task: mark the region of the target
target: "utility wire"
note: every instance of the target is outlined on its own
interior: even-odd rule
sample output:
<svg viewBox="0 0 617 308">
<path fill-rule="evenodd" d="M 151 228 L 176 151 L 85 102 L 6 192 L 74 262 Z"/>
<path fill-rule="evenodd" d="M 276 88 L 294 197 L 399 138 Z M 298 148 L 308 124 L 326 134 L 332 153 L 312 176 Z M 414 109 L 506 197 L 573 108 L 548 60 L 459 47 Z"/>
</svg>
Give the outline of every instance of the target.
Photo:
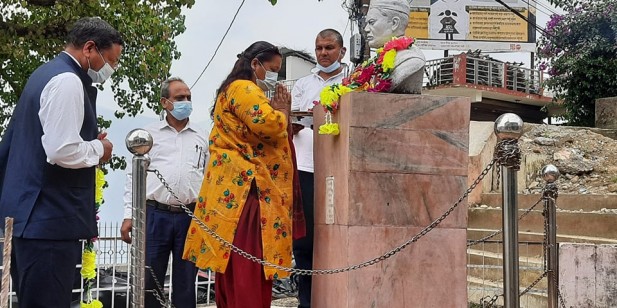
<svg viewBox="0 0 617 308">
<path fill-rule="evenodd" d="M 532 3 L 530 2 L 534 0 L 522 0 L 523 3 L 527 5 L 528 5 L 529 8 L 535 8 L 537 12 L 543 13 L 545 15 L 549 16 L 552 14 L 548 13 L 539 7 L 534 4 L 538 4 L 537 3 L 535 0 L 533 5 Z"/>
<path fill-rule="evenodd" d="M 536 0 L 521 0 L 530 7 L 532 7 L 536 8 L 536 10 L 546 15 L 546 16 L 550 16 L 557 13 L 548 7 L 543 5 L 542 4 L 542 3 Z M 549 11 L 549 12 L 546 11 L 540 8 L 541 7 Z M 530 2 L 533 1 L 533 4 Z"/>
<path fill-rule="evenodd" d="M 511 7 L 505 3 L 501 0 L 495 0 L 496 2 L 500 4 L 525 21 L 546 36 L 552 36 L 547 32 L 546 32 L 544 28 L 540 27 L 534 22 L 529 21 L 529 19 L 516 10 Z"/>
<path fill-rule="evenodd" d="M 542 7 L 546 9 L 552 14 L 558 14 L 557 11 L 556 11 L 549 6 L 548 4 L 544 4 L 538 0 L 534 0 L 534 2 L 538 4 Z"/>
<path fill-rule="evenodd" d="M 234 15 L 228 27 L 220 41 L 214 52 L 212 56 L 198 77 L 195 81 L 191 86 L 190 89 L 192 89 L 197 83 L 203 75 L 213 60 L 223 42 L 235 21 L 238 14 L 245 2 L 245 0 L 242 0 L 242 1 Z"/>
<path fill-rule="evenodd" d="M 342 35 L 344 37 L 347 31 L 348 27 L 350 24 L 350 19 L 348 19 L 347 22 L 346 26 Z"/>
</svg>

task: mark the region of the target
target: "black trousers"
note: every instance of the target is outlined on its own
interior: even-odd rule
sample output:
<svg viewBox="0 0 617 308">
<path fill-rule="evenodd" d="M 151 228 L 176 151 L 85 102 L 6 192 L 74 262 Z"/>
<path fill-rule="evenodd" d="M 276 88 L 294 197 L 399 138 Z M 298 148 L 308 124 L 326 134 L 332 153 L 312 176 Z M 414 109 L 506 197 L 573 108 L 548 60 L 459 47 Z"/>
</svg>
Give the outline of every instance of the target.
<svg viewBox="0 0 617 308">
<path fill-rule="evenodd" d="M 306 223 L 306 237 L 293 241 L 293 252 L 297 269 L 312 269 L 313 261 L 314 222 L 314 174 L 309 172 L 299 171 L 299 177 L 302 194 L 303 207 Z M 299 307 L 305 308 L 310 307 L 311 297 L 312 276 L 304 275 L 299 275 L 299 289 L 298 293 Z"/>
<path fill-rule="evenodd" d="M 13 236 L 13 243 L 11 272 L 20 307 L 36 308 L 53 307 L 70 307 L 72 299 L 72 290 L 77 277 L 79 277 L 76 267 L 81 258 L 81 243 L 77 240 L 46 240 L 17 238 Z"/>
</svg>

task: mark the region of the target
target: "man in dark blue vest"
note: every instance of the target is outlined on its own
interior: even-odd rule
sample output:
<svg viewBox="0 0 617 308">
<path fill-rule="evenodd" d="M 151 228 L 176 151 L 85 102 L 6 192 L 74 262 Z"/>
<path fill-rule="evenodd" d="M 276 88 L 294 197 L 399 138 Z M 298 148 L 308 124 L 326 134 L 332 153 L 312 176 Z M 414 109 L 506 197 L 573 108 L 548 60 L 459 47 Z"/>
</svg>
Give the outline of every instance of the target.
<svg viewBox="0 0 617 308">
<path fill-rule="evenodd" d="M 80 261 L 81 253 L 80 239 L 90 239 L 97 235 L 95 208 L 95 166 L 110 159 L 113 146 L 104 134 L 99 134 L 97 129 L 96 100 L 97 90 L 91 83 L 101 83 L 111 76 L 118 64 L 124 43 L 119 32 L 100 18 L 84 18 L 77 21 L 68 34 L 65 49 L 55 58 L 38 68 L 30 77 L 17 104 L 6 132 L 0 144 L 0 216 L 14 218 L 12 266 L 11 272 L 18 296 L 20 307 L 70 307 L 75 268 Z"/>
</svg>

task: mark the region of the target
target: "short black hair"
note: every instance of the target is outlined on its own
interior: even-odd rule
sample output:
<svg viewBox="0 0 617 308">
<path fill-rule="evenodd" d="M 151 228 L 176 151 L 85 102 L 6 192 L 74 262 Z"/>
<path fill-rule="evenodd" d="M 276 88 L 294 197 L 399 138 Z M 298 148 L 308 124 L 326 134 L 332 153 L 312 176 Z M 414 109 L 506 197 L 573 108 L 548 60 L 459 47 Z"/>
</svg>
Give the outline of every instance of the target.
<svg viewBox="0 0 617 308">
<path fill-rule="evenodd" d="M 109 48 L 114 44 L 124 45 L 124 42 L 120 33 L 107 22 L 98 17 L 86 17 L 77 20 L 69 32 L 66 38 L 67 45 L 72 45 L 73 47 L 80 48 L 88 41 L 94 41 L 94 42 L 99 50 L 104 50 Z"/>
<path fill-rule="evenodd" d="M 325 38 L 333 36 L 338 43 L 340 44 L 340 47 L 344 47 L 343 38 L 341 34 L 336 30 L 330 28 L 322 30 L 318 33 L 318 37 Z"/>
</svg>

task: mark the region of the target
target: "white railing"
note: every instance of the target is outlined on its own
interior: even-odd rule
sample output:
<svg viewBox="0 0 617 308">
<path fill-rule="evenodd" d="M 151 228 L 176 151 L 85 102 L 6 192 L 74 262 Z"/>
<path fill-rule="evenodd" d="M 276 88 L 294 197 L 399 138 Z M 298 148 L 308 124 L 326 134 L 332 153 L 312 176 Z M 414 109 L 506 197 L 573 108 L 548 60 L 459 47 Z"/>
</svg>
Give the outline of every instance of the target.
<svg viewBox="0 0 617 308">
<path fill-rule="evenodd" d="M 114 308 L 129 307 L 129 293 L 130 287 L 128 279 L 130 276 L 130 246 L 120 240 L 120 223 L 99 223 L 99 239 L 95 244 L 97 252 L 97 280 L 93 290 L 93 297 L 98 299 L 103 303 L 105 308 Z M 196 280 L 196 294 L 197 304 L 214 304 L 214 274 L 208 271 L 199 271 Z M 80 298 L 83 298 L 83 281 L 81 278 L 76 281 L 75 289 L 73 291 L 73 303 L 72 307 L 79 307 Z M 172 267 L 170 259 L 168 270 L 164 285 L 166 300 L 170 300 L 170 290 L 173 290 L 173 286 L 170 280 Z M 16 295 L 11 281 L 10 288 L 10 299 L 8 307 L 12 308 L 18 306 Z M 81 268 L 81 264 L 77 264 L 75 275 L 78 276 Z M 0 270 L 4 270 L 1 265 Z"/>
</svg>

